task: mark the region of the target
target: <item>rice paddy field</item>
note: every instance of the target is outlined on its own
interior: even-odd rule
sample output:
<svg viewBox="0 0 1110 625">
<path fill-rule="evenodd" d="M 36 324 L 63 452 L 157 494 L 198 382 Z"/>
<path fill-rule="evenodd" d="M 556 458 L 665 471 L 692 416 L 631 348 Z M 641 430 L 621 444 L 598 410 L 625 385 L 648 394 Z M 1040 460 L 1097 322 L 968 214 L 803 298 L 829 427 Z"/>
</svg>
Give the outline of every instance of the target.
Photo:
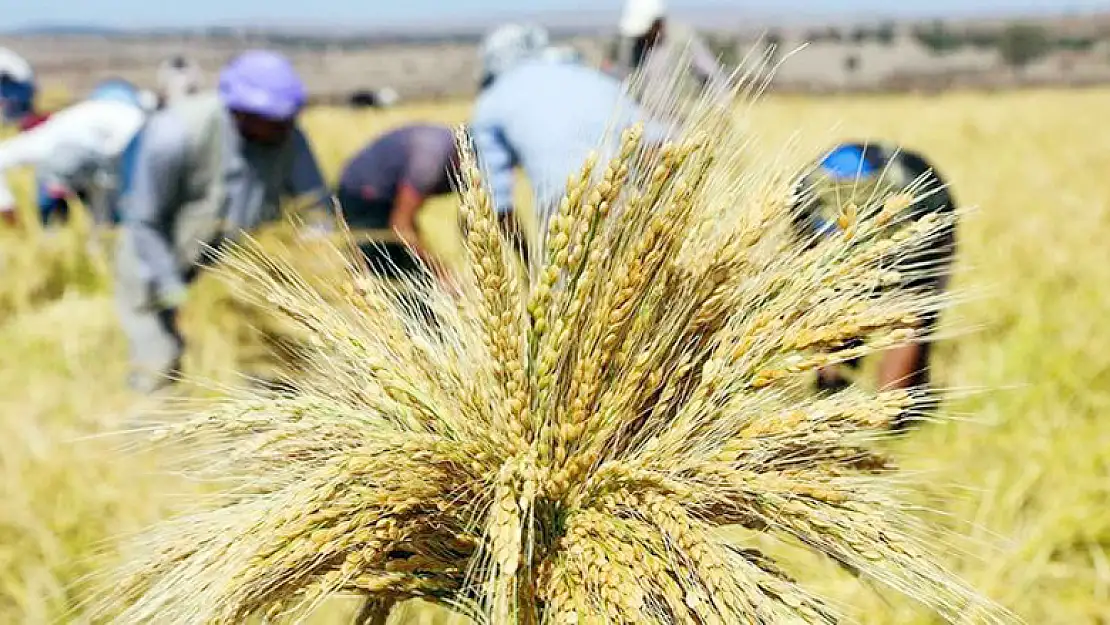
<svg viewBox="0 0 1110 625">
<path fill-rule="evenodd" d="M 976 208 L 959 226 L 957 286 L 971 294 L 943 318 L 946 337 L 937 352 L 939 382 L 953 393 L 945 408 L 952 421 L 927 425 L 890 443 L 891 452 L 913 476 L 913 498 L 929 521 L 943 524 L 962 539 L 939 547 L 948 566 L 1029 624 L 1105 624 L 1110 622 L 1110 339 L 1104 327 L 1110 315 L 1110 178 L 1110 132 L 1103 126 L 1110 90 L 888 97 L 767 98 L 741 112 L 768 152 L 747 157 L 752 163 L 777 157 L 776 146 L 796 143 L 795 154 L 815 156 L 836 139 L 886 139 L 914 148 L 929 156 L 951 183 L 957 202 Z M 155 454 L 123 454 L 113 432 L 125 428 L 133 415 L 155 407 L 125 390 L 125 347 L 115 321 L 107 266 L 79 243 L 84 226 L 80 220 L 63 231 L 0 232 L 0 623 L 87 623 L 91 578 L 120 558 L 117 539 L 168 513 L 201 486 L 165 472 Z M 333 180 L 347 157 L 378 133 L 408 121 L 464 122 L 468 102 L 365 113 L 323 109 L 309 111 L 304 122 L 328 176 Z M 229 382 L 229 372 L 252 357 L 233 313 L 220 306 L 219 285 L 203 281 L 185 311 L 190 374 Z M 834 565 L 797 554 L 794 573 L 834 600 L 862 624 L 933 623 L 938 619 L 838 571 Z M 423 212 L 421 224 L 442 254 L 458 256 L 453 200 L 439 200 Z M 393 614 L 393 623 L 463 623 L 440 609 L 414 603 Z M 322 609 L 313 622 L 346 623 L 353 604 L 339 599 Z M 21 176 L 18 188 L 29 201 L 30 176 Z"/>
</svg>

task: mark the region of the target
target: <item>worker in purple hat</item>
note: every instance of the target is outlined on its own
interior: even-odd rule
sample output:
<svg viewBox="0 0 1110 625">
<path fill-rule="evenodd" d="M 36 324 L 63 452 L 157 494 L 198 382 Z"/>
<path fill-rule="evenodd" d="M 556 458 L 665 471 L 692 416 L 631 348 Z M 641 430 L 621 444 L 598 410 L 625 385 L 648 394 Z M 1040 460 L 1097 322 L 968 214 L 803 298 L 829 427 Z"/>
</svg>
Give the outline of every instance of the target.
<svg viewBox="0 0 1110 625">
<path fill-rule="evenodd" d="M 309 198 L 322 205 L 329 196 L 311 147 L 295 121 L 306 102 L 306 89 L 290 62 L 281 55 L 266 51 L 248 51 L 233 59 L 221 72 L 217 91 L 188 95 L 152 117 L 142 132 L 125 204 L 117 267 L 117 305 L 129 343 L 132 365 L 131 386 L 141 392 L 152 392 L 171 382 L 180 372 L 184 342 L 178 331 L 177 314 L 198 271 L 226 241 L 279 217 L 282 198 Z"/>
</svg>

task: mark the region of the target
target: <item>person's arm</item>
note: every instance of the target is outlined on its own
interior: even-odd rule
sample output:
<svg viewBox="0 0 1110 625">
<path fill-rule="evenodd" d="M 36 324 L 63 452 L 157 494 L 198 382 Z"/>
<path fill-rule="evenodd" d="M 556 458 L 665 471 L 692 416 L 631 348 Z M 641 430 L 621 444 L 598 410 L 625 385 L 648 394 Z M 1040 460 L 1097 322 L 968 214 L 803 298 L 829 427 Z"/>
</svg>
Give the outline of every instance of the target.
<svg viewBox="0 0 1110 625">
<path fill-rule="evenodd" d="M 293 157 L 290 170 L 285 185 L 285 192 L 293 198 L 310 200 L 318 206 L 325 204 L 325 200 L 329 197 L 329 192 L 313 149 L 306 135 L 300 128 L 295 128 L 291 139 L 293 143 Z"/>
<path fill-rule="evenodd" d="M 722 100 L 731 94 L 731 78 L 720 65 L 716 57 L 705 42 L 699 37 L 695 35 L 690 38 L 689 52 L 690 56 L 689 61 L 691 69 L 705 88 L 710 90 L 714 97 Z"/>
<path fill-rule="evenodd" d="M 132 237 L 144 274 L 151 280 L 158 306 L 164 309 L 176 308 L 184 299 L 186 288 L 184 277 L 180 273 L 172 245 L 172 229 L 179 206 L 176 202 L 188 150 L 188 140 L 186 131 L 177 118 L 169 115 L 159 115 L 152 118 L 144 132 L 133 171 L 132 184 L 123 220 L 124 236 Z"/>
<path fill-rule="evenodd" d="M 475 117 L 471 127 L 474 145 L 479 164 L 491 194 L 495 211 L 499 215 L 513 212 L 513 193 L 515 185 L 514 170 L 517 164 L 517 157 L 504 135 L 501 125 L 489 116 Z"/>
<path fill-rule="evenodd" d="M 307 203 L 309 214 L 314 216 L 309 221 L 309 236 L 331 232 L 338 217 L 335 205 L 330 201 L 331 195 L 323 176 L 313 149 L 305 133 L 299 127 L 293 130 L 293 157 L 290 170 L 285 183 L 285 193 L 290 197 Z"/>
<path fill-rule="evenodd" d="M 40 163 L 50 153 L 55 134 L 47 122 L 31 130 L 22 133 L 0 144 L 0 217 L 7 225 L 14 226 L 18 225 L 18 215 L 15 198 L 7 183 L 7 171 L 18 166 Z"/>
<path fill-rule="evenodd" d="M 389 226 L 397 235 L 401 241 L 412 249 L 416 256 L 432 270 L 434 274 L 442 280 L 447 278 L 445 268 L 428 248 L 419 231 L 416 220 L 416 216 L 423 204 L 426 196 L 409 182 L 402 182 L 398 188 L 390 216 Z"/>
<path fill-rule="evenodd" d="M 447 278 L 446 269 L 430 250 L 419 230 L 416 218 L 427 197 L 443 186 L 444 182 L 450 174 L 450 169 L 455 147 L 453 135 L 444 135 L 439 133 L 419 132 L 410 135 L 410 141 L 405 156 L 405 169 L 398 187 L 390 216 L 390 227 L 442 280 Z"/>
</svg>

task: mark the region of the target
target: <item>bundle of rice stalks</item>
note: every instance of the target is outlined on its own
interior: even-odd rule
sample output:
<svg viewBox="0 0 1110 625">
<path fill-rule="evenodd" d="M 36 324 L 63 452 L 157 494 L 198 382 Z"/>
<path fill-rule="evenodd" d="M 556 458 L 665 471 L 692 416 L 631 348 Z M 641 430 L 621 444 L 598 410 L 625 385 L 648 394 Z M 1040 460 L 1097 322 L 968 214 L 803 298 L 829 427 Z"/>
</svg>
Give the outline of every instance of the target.
<svg viewBox="0 0 1110 625">
<path fill-rule="evenodd" d="M 311 334 L 273 308 L 270 303 L 253 296 L 251 286 L 239 275 L 220 271 L 218 267 L 215 272 L 203 276 L 190 302 L 184 324 L 186 332 L 205 345 L 220 342 L 230 351 L 238 372 L 258 380 L 278 381 L 297 375 L 307 367 L 302 357 L 308 353 L 304 344 L 311 339 Z M 333 262 L 332 252 L 344 244 L 343 232 L 336 232 L 328 236 L 320 235 L 306 236 L 296 211 L 290 210 L 285 219 L 263 228 L 254 239 L 255 248 L 271 259 L 281 259 L 284 270 L 293 269 L 300 279 L 317 286 L 351 283 L 352 275 L 347 265 Z M 194 357 L 204 359 L 204 354 L 193 353 Z M 207 371 L 211 368 L 200 365 L 201 370 Z M 335 300 L 328 304 L 338 304 L 343 300 Z"/>
<path fill-rule="evenodd" d="M 897 469 L 875 446 L 895 416 L 911 408 L 918 392 L 868 392 L 858 388 L 814 398 L 806 385 L 814 369 L 915 339 L 917 320 L 946 304 L 941 296 L 886 287 L 905 277 L 888 268 L 891 261 L 947 227 L 946 218 L 931 216 L 891 228 L 903 203 L 880 197 L 844 209 L 841 235 L 801 246 L 791 238 L 789 200 L 797 171 L 764 165 L 739 171 L 734 154 L 748 144 L 720 109 L 709 111 L 681 137 L 652 149 L 635 126 L 622 134 L 605 164 L 591 157 L 572 181 L 528 273 L 522 271 L 502 234 L 468 145 L 461 173 L 467 261 L 457 277 L 463 294 L 454 299 L 434 286 L 419 292 L 419 302 L 369 278 L 315 286 L 250 243 L 227 258 L 252 293 L 303 331 L 306 368 L 289 392 L 238 394 L 159 431 L 155 438 L 195 447 L 194 475 L 218 487 L 212 499 L 142 536 L 114 596 L 123 600 L 116 622 L 237 623 L 258 615 L 277 622 L 302 617 L 337 592 L 366 596 L 365 622 L 383 622 L 395 602 L 420 596 L 489 623 L 837 623 L 839 610 L 797 582 L 772 557 L 725 528 L 739 527 L 821 553 L 868 581 L 912 597 L 944 618 L 999 622 L 1006 616 L 942 567 L 928 549 L 930 534 L 901 502 Z M 417 306 L 432 312 L 432 324 L 411 313 Z"/>
</svg>

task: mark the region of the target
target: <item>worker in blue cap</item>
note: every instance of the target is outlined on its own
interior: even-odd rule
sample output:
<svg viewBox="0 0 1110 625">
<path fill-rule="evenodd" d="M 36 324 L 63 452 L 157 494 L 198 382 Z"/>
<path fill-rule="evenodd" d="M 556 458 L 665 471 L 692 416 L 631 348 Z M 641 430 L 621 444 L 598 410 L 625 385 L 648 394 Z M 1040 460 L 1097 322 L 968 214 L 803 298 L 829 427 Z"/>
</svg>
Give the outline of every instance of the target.
<svg viewBox="0 0 1110 625">
<path fill-rule="evenodd" d="M 918 152 L 881 142 L 847 142 L 834 147 L 803 178 L 798 187 L 797 200 L 793 208 L 795 230 L 800 239 L 811 244 L 840 232 L 836 217 L 849 202 L 862 206 L 875 199 L 899 194 L 911 201 L 891 227 L 932 214 L 952 214 L 956 209 L 955 200 L 946 182 L 929 161 Z M 937 234 L 896 261 L 892 269 L 902 269 L 908 277 L 895 287 L 938 295 L 946 290 L 956 246 L 955 224 L 952 220 Z M 925 316 L 921 323 L 922 340 L 886 351 L 879 366 L 878 384 L 881 389 L 929 389 L 931 382 L 930 368 L 931 342 L 938 320 L 936 312 Z M 831 366 L 818 372 L 818 388 L 824 391 L 835 391 L 848 386 L 848 381 L 840 370 Z M 922 399 L 917 405 L 896 419 L 895 425 L 899 430 L 935 408 L 935 400 L 922 392 Z M 846 363 L 849 367 L 858 367 L 858 361 Z"/>
<path fill-rule="evenodd" d="M 202 267 L 212 262 L 211 252 L 241 234 L 279 217 L 282 198 L 307 198 L 320 207 L 330 198 L 311 147 L 296 122 L 307 100 L 306 88 L 289 60 L 274 52 L 255 50 L 241 54 L 221 70 L 218 90 L 188 95 L 152 116 L 142 134 L 126 201 L 117 261 L 117 305 L 130 346 L 132 364 L 131 387 L 141 392 L 153 392 L 172 382 L 180 371 L 184 342 L 177 327 L 177 313 L 187 297 L 188 287 Z"/>
</svg>

